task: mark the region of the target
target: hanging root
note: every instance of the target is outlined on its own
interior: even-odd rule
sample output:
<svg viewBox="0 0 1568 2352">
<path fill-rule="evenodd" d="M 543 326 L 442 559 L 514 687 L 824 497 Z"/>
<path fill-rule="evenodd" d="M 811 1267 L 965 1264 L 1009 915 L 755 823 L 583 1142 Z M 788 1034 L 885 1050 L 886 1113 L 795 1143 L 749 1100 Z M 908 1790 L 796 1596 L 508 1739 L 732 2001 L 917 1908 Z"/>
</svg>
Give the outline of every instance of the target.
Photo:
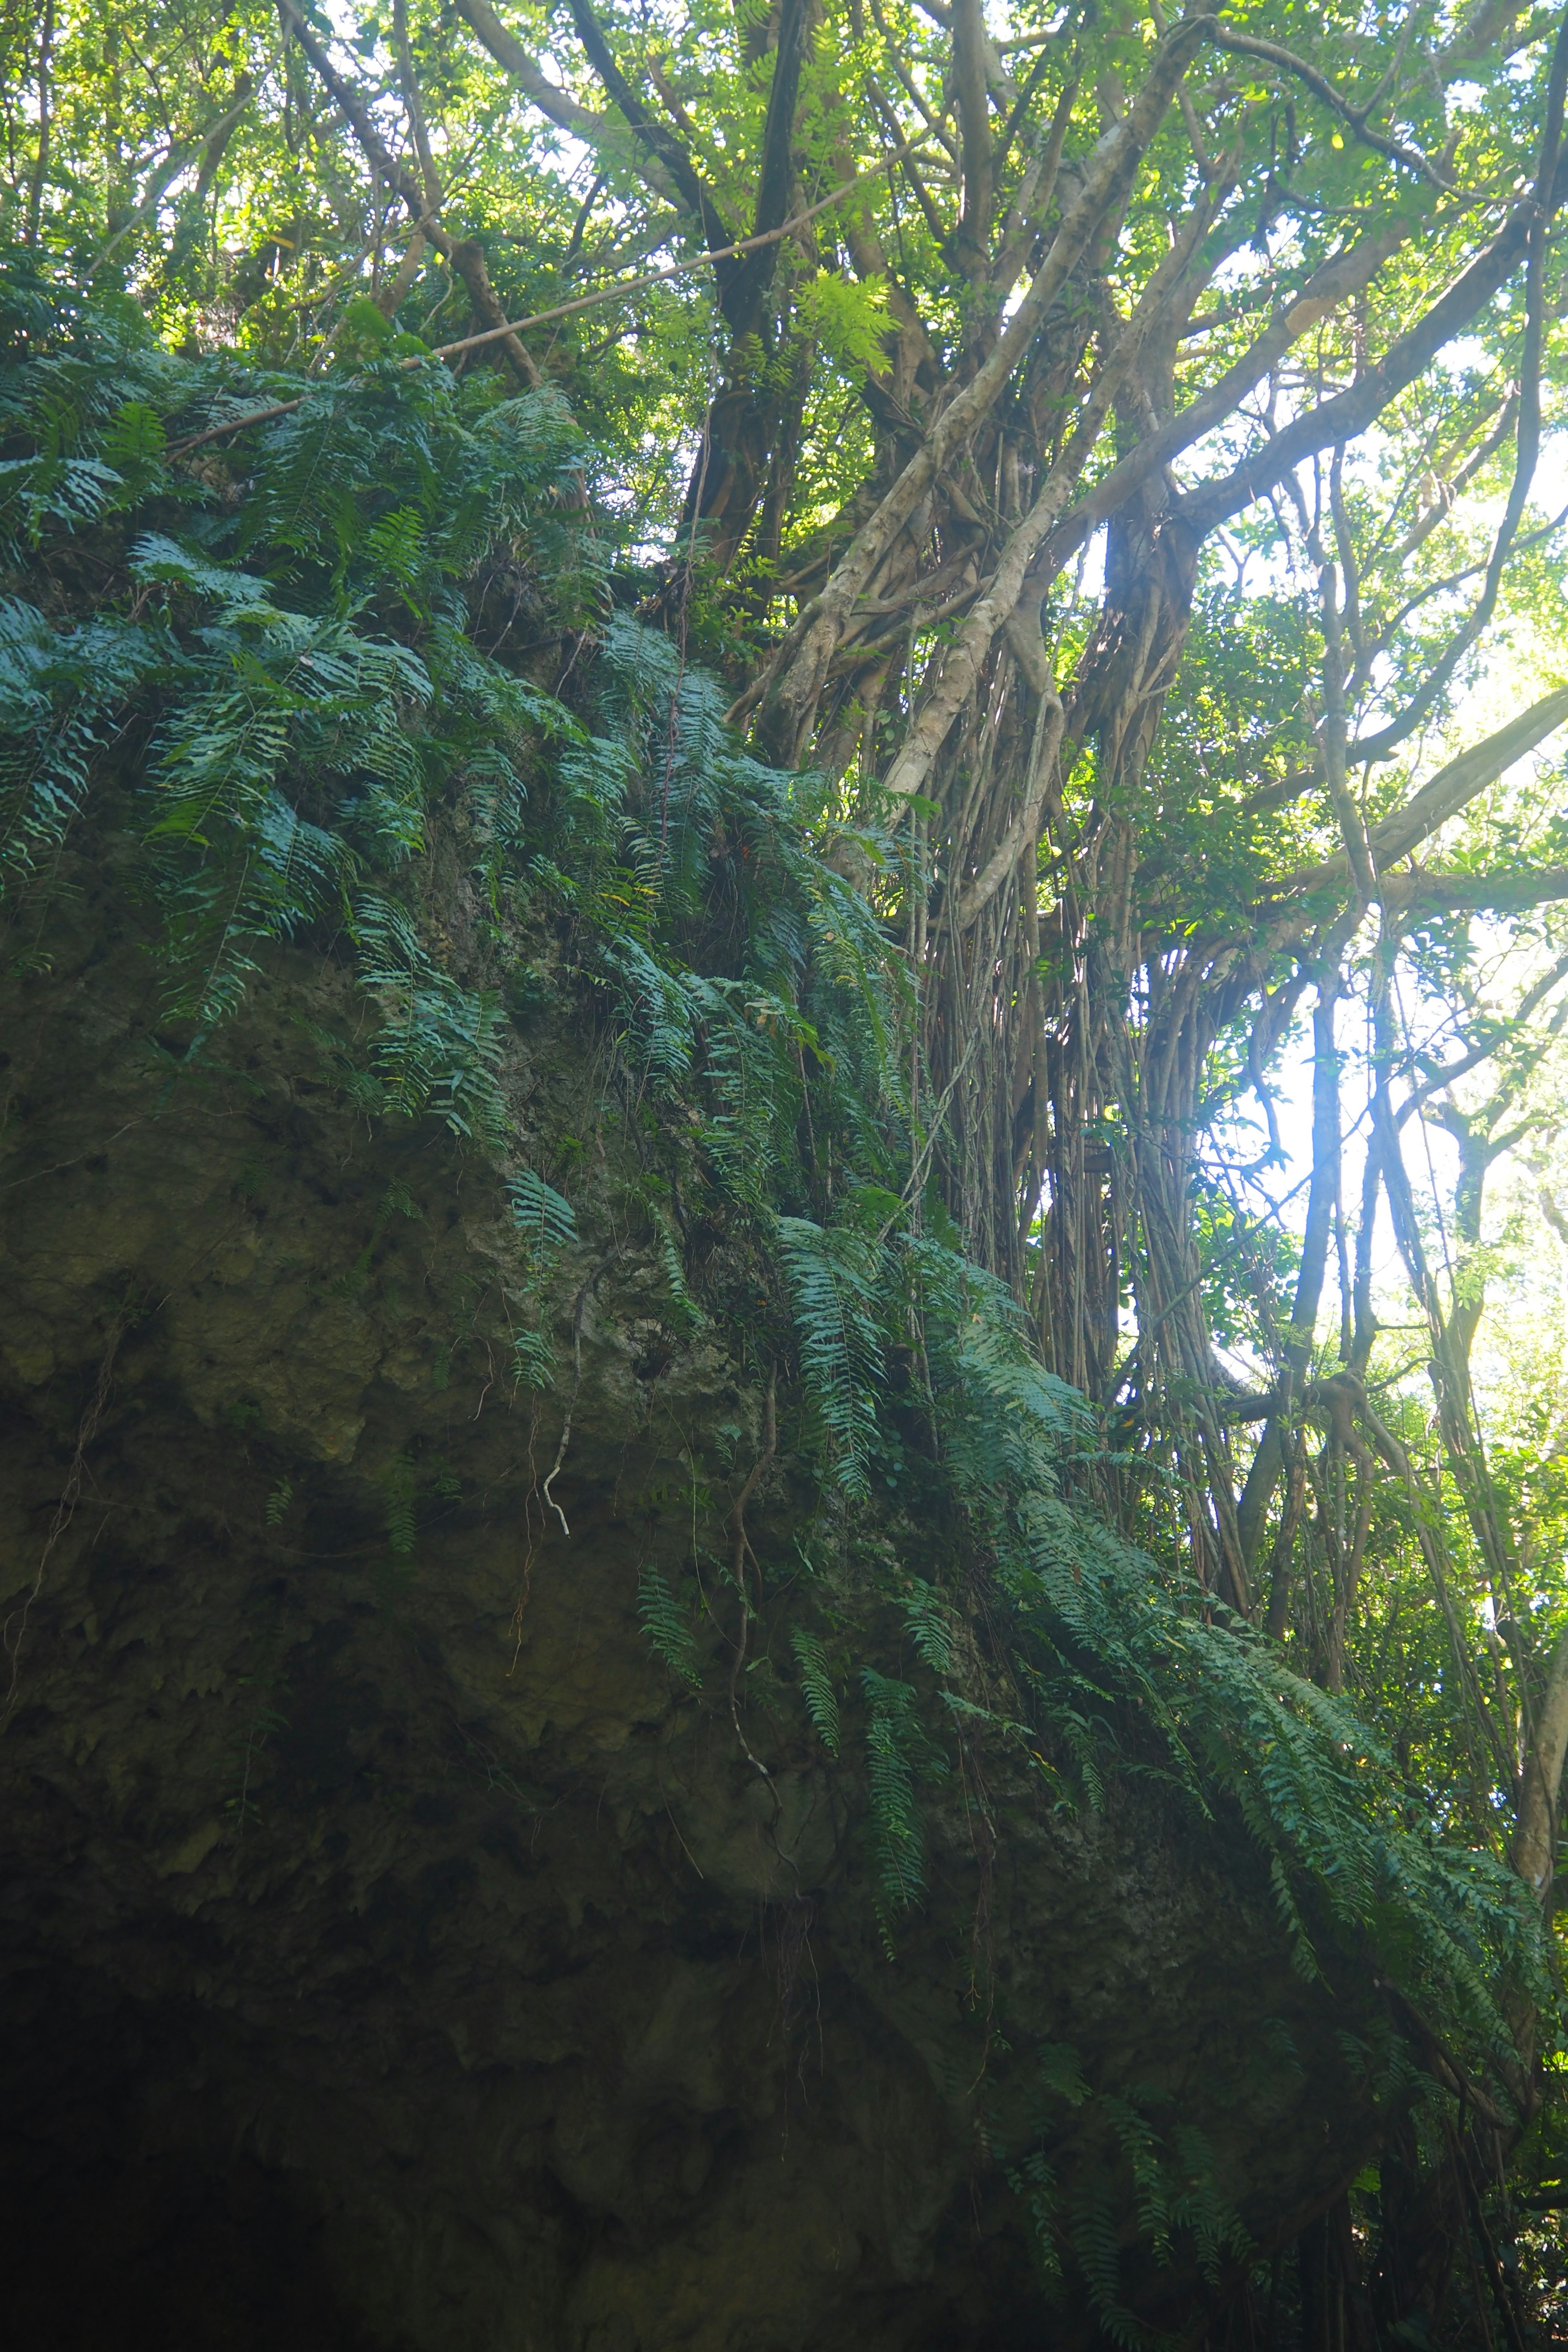
<svg viewBox="0 0 1568 2352">
<path fill-rule="evenodd" d="M 745 1529 L 745 1509 L 774 1457 L 776 1447 L 776 1367 L 770 1373 L 764 1410 L 763 1446 L 734 1506 L 731 1521 L 734 1533 L 732 1570 L 740 1600 L 740 1631 L 729 1682 L 729 1705 L 736 1738 L 749 1762 L 765 1778 L 771 1778 L 767 1769 L 752 1752 L 741 1727 L 738 1701 L 739 1680 L 744 1665 L 751 1614 L 746 1579 L 746 1561 L 749 1555 L 754 1560 Z"/>
<path fill-rule="evenodd" d="M 623 1254 L 622 1244 L 614 1245 L 597 1263 L 577 1291 L 572 1312 L 574 1359 L 574 1382 L 552 1466 L 542 1487 L 542 1500 L 559 1519 L 564 1535 L 570 1540 L 570 1528 L 562 1507 L 554 1500 L 551 1489 L 563 1466 L 573 1429 L 575 1406 L 582 1384 L 582 1339 L 588 1303 L 597 1283 L 612 1263 Z"/>
<path fill-rule="evenodd" d="M 122 1306 L 111 1322 L 100 1363 L 94 1391 L 80 1421 L 69 1469 L 48 1530 L 33 1582 L 23 1603 L 13 1636 L 11 1618 L 0 1629 L 0 1636 L 11 1658 L 11 1673 L 5 1700 L 0 1706 L 0 1734 L 7 1727 L 17 1705 L 21 1651 L 32 1609 L 40 1594 L 51 1555 L 71 1523 L 85 1478 L 86 1455 L 94 1437 L 112 1384 L 113 1369 L 118 1349 L 133 1315 L 129 1306 Z"/>
</svg>

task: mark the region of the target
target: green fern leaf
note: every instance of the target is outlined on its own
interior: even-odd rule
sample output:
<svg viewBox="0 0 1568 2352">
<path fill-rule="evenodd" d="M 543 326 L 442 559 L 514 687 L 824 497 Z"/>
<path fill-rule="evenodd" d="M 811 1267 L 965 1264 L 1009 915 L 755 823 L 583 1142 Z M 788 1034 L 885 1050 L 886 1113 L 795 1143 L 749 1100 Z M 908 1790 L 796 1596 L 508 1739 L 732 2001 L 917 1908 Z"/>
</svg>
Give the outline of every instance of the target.
<svg viewBox="0 0 1568 2352">
<path fill-rule="evenodd" d="M 649 1565 L 643 1568 L 638 1580 L 638 1616 L 652 1648 L 667 1665 L 693 1689 L 701 1687 L 701 1673 L 690 1622 L 659 1572 Z"/>
<path fill-rule="evenodd" d="M 802 1688 L 809 1716 L 817 1733 L 830 1754 L 838 1756 L 840 1742 L 839 1709 L 824 1646 L 818 1637 L 801 1628 L 792 1632 L 792 1644 L 801 1674 Z"/>
<path fill-rule="evenodd" d="M 822 1426 L 837 1480 L 846 1493 L 862 1498 L 870 1493 L 868 1465 L 877 1428 L 877 1400 L 882 1374 L 883 1256 L 875 1244 L 854 1234 L 827 1231 L 805 1219 L 786 1217 L 779 1219 L 780 1246 L 792 1295 L 805 1380 Z"/>
<path fill-rule="evenodd" d="M 575 1244 L 578 1237 L 575 1215 L 571 1204 L 534 1171 L 524 1169 L 509 1180 L 507 1189 L 513 1217 L 535 1276 L 542 1275 L 564 1249 Z"/>
</svg>

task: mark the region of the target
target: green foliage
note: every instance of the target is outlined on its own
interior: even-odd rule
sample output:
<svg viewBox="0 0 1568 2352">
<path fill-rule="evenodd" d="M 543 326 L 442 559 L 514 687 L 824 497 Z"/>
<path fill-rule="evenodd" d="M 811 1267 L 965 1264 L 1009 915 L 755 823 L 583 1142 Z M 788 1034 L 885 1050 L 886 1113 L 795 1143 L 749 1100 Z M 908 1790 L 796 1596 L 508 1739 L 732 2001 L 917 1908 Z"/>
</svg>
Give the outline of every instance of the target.
<svg viewBox="0 0 1568 2352">
<path fill-rule="evenodd" d="M 800 1670 L 802 1688 L 809 1716 L 820 1739 L 832 1756 L 838 1756 L 841 1735 L 839 1707 L 825 1646 L 819 1637 L 805 1628 L 796 1626 L 791 1633 L 792 1646 Z"/>
<path fill-rule="evenodd" d="M 512 1176 L 506 1186 L 516 1225 L 522 1239 L 531 1267 L 538 1274 L 547 1271 L 560 1253 L 578 1240 L 575 1214 L 569 1202 L 534 1171 L 524 1169 Z"/>
<path fill-rule="evenodd" d="M 797 316 L 803 328 L 835 362 L 846 370 L 867 369 L 880 370 L 887 362 L 882 342 L 892 325 L 886 288 L 877 282 L 856 282 L 836 272 L 824 271 L 803 284 L 797 297 Z"/>
<path fill-rule="evenodd" d="M 931 1587 L 921 1579 L 915 1578 L 904 1599 L 905 1620 L 918 1654 L 936 1675 L 948 1676 L 954 1671 L 953 1629 L 950 1610 Z"/>
<path fill-rule="evenodd" d="M 1190 1805 L 1241 1822 L 1268 1865 L 1285 1928 L 1303 1970 L 1316 1969 L 1309 1905 L 1351 1945 L 1364 1939 L 1419 2009 L 1445 2019 L 1445 2028 L 1492 2079 L 1512 2043 L 1502 2000 L 1510 1984 L 1550 2007 L 1538 1929 L 1528 1893 L 1501 1864 L 1407 1823 L 1391 1762 L 1351 1708 L 1288 1671 L 1277 1648 L 1240 1623 L 1216 1624 L 1204 1595 L 1064 1494 L 1064 1474 L 1079 1446 L 1082 1415 L 1035 1376 L 1005 1315 L 963 1327 L 938 1390 L 957 1489 L 1016 1612 L 1024 1668 L 1043 1719 L 1076 1757 L 1091 1800 L 1105 1774 L 1152 1761 Z"/>
<path fill-rule="evenodd" d="M 385 1496 L 386 1532 L 389 1551 L 405 1560 L 412 1556 L 416 1547 L 416 1513 L 418 1487 L 416 1466 L 410 1458 L 399 1455 L 383 1475 L 382 1483 Z"/>
<path fill-rule="evenodd" d="M 1399 1771 L 1355 1710 L 1290 1671 L 1278 1646 L 1228 1621 L 1171 1556 L 1138 1548 L 1091 1502 L 1106 1435 L 1089 1402 L 1041 1365 L 1013 1299 L 935 1217 L 909 1232 L 910 986 L 885 907 L 837 872 L 845 819 L 829 786 L 746 757 L 723 722 L 728 689 L 684 657 L 676 638 L 605 607 L 611 566 L 595 510 L 572 502 L 590 457 L 559 401 L 375 362 L 342 384 L 174 359 L 116 314 L 81 307 L 32 281 L 27 347 L 0 373 L 4 509 L 16 572 L 0 611 L 0 856 L 17 957 L 47 954 L 51 908 L 92 844 L 113 843 L 113 871 L 156 917 L 175 1066 L 184 1067 L 285 953 L 358 992 L 369 1043 L 322 1027 L 323 1066 L 356 1109 L 399 1123 L 429 1118 L 505 1171 L 529 1321 L 512 1335 L 519 1380 L 550 1384 L 549 1284 L 581 1237 L 573 1204 L 517 1152 L 507 982 L 545 940 L 616 1035 L 658 1167 L 638 1196 L 675 1317 L 697 1328 L 674 1181 L 715 1227 L 758 1301 L 759 1348 L 795 1363 L 855 1606 L 904 1653 L 836 1680 L 823 1636 L 797 1621 L 788 1637 L 822 1747 L 863 1784 L 873 1897 L 884 1944 L 926 1891 L 929 1826 L 957 1742 L 995 1740 L 1039 1782 L 1093 1805 L 1118 1774 L 1251 1842 L 1302 1972 L 1321 1969 L 1325 1942 L 1370 1956 L 1483 2079 L 1500 2080 L 1515 1991 L 1551 2004 L 1530 1900 L 1500 1866 L 1409 1819 Z M 1127 2096 L 1100 2103 L 1105 2176 L 1061 2198 L 1041 2150 L 1016 2158 L 1047 2271 L 1069 2243 L 1106 2333 L 1140 2341 L 1121 2305 L 1115 2214 L 1129 2203 L 1157 2252 L 1184 2230 L 1211 2267 L 1237 2249 L 1197 2142 Z M 690 1607 L 650 1562 L 638 1575 L 637 1612 L 655 1654 L 692 1691 L 703 1678 Z M 167 453 L 238 396 L 310 397 L 199 470 Z M 983 1591 L 1008 1644 L 1005 1696 L 971 1673 L 965 1584 Z M 405 1560 L 415 1547 L 418 1476 L 402 1459 L 383 1474 L 388 1548 Z M 1062 2053 L 1040 2053 L 1041 2078 L 1071 2105 L 1097 2097 Z M 363 1284 L 389 1217 L 416 1212 L 390 1191 L 348 1288 Z M 1236 1245 L 1236 1223 L 1207 1204 L 1210 1257 Z M 1215 820 L 1213 846 L 1238 872 L 1251 851 Z M 787 1605 L 810 1616 L 810 1580 Z"/>
<path fill-rule="evenodd" d="M 708 1319 L 689 1289 L 679 1237 L 665 1209 L 655 1202 L 650 1211 L 658 1263 L 666 1282 L 672 1313 L 679 1326 L 690 1334 L 701 1329 Z"/>
<path fill-rule="evenodd" d="M 507 1181 L 508 1197 L 522 1246 L 525 1288 L 535 1321 L 513 1328 L 511 1334 L 515 1378 L 524 1387 L 541 1391 L 554 1386 L 555 1352 L 543 1324 L 543 1295 L 555 1263 L 563 1250 L 574 1244 L 578 1237 L 575 1214 L 570 1203 L 533 1170 L 522 1169 Z"/>
<path fill-rule="evenodd" d="M 862 1498 L 869 1493 L 868 1463 L 878 1423 L 877 1399 L 881 1375 L 885 1264 L 878 1246 L 851 1231 L 826 1231 L 805 1219 L 788 1217 L 779 1220 L 779 1245 L 791 1288 L 805 1381 L 823 1429 L 837 1483 L 847 1495 Z"/>
<path fill-rule="evenodd" d="M 460 788 L 475 835 L 510 843 L 526 792 L 521 762 L 534 740 L 574 725 L 562 708 L 479 650 L 468 628 L 463 585 L 503 549 L 556 562 L 556 589 L 568 604 L 599 559 L 560 519 L 552 493 L 575 436 L 558 404 L 467 396 L 442 373 L 377 376 L 356 393 L 328 393 L 258 437 L 230 499 L 172 467 L 163 442 L 222 398 L 223 362 L 185 364 L 62 301 L 49 331 L 0 371 L 0 426 L 14 449 L 5 492 L 37 581 L 96 581 L 88 610 L 51 584 L 48 613 L 16 597 L 0 605 L 0 835 L 11 897 L 47 894 L 60 856 L 99 797 L 121 795 L 110 749 L 131 730 L 152 731 L 143 776 L 124 810 L 163 923 L 167 1014 L 202 1040 L 237 1010 L 267 948 L 335 920 L 354 944 L 359 979 L 381 1016 L 359 1091 L 367 1107 L 414 1118 L 432 1114 L 491 1153 L 502 1148 L 507 1120 L 496 1077 L 504 1023 L 497 992 L 465 982 L 422 929 L 416 885 L 433 819 Z M 123 475 L 98 453 L 136 454 Z"/>
<path fill-rule="evenodd" d="M 865 1738 L 871 1849 L 877 1913 L 888 1957 L 894 1957 L 892 1922 L 917 1902 L 925 1885 L 924 1835 L 916 1791 L 919 1780 L 945 1776 L 947 1760 L 930 1740 L 921 1719 L 917 1692 L 909 1685 L 865 1666 L 859 1679 L 868 1711 Z"/>
<path fill-rule="evenodd" d="M 664 1577 L 650 1564 L 645 1564 L 638 1576 L 637 1614 L 650 1645 L 672 1673 L 693 1690 L 701 1687 L 701 1673 L 690 1617 L 671 1591 Z"/>
</svg>

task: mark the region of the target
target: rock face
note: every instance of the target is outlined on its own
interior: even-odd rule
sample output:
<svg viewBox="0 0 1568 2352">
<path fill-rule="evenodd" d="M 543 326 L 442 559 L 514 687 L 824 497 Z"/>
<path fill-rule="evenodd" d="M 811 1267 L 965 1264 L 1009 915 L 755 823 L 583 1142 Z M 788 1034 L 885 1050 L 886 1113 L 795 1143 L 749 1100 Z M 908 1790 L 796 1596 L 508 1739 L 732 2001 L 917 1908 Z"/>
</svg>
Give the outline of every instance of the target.
<svg viewBox="0 0 1568 2352">
<path fill-rule="evenodd" d="M 372 1132 L 320 1081 L 304 1024 L 351 1017 L 329 968 L 285 970 L 206 1065 L 175 1081 L 150 1047 L 156 974 L 112 942 L 13 995 L 3 1188 L 3 1606 L 7 1614 L 0 2116 L 11 2341 L 35 2347 L 374 2347 L 374 2352 L 875 2352 L 1094 2341 L 1083 2284 L 1045 2304 L 1026 2208 L 1005 2168 L 1040 2149 L 1069 2217 L 1114 2178 L 1089 2105 L 1049 2096 L 1034 2050 L 1068 2046 L 1088 2083 L 1203 2129 L 1216 2195 L 1264 2247 L 1334 2193 L 1362 2156 L 1370 2114 L 1336 2036 L 1361 2015 L 1348 1979 L 1334 2000 L 1295 1976 L 1244 1839 L 1113 1791 L 1103 1811 L 1058 1809 L 1004 1755 L 931 1797 L 931 1900 L 884 1950 L 865 1862 L 861 1774 L 821 1748 L 801 1705 L 780 1606 L 812 1486 L 784 1433 L 747 1521 L 769 1589 L 730 1711 L 734 1592 L 709 1570 L 698 1692 L 659 1661 L 638 1622 L 639 1572 L 679 1578 L 698 1523 L 720 1528 L 759 1452 L 760 1383 L 716 1329 L 685 1340 L 662 1319 L 658 1267 L 616 1210 L 616 1139 L 591 1136 L 584 1045 L 555 1032 L 521 1040 L 519 1088 L 537 1129 L 584 1138 L 593 1207 L 552 1291 L 561 1365 L 552 1392 L 515 1388 L 507 1331 L 529 1312 L 498 1181 L 438 1131 Z M 1157 2273 L 1126 2221 L 1121 2292 L 1150 2313 L 1179 2314 L 1199 2280 L 1190 2236 Z M 853 1559 L 828 1601 L 852 1610 Z"/>
</svg>

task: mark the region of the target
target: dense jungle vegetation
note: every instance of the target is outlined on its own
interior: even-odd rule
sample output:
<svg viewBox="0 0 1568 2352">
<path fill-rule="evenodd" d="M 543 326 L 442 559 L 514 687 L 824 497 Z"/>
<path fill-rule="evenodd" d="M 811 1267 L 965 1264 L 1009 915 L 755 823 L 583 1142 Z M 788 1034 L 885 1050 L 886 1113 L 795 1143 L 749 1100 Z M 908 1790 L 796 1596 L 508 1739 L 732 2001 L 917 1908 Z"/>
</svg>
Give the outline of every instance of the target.
<svg viewBox="0 0 1568 2352">
<path fill-rule="evenodd" d="M 1545 2344 L 1566 2324 L 1564 2030 L 1552 1913 L 1568 1715 L 1568 852 L 1563 345 L 1568 16 L 1510 5 L 1036 6 L 1035 0 L 575 0 L 8 2 L 0 26 L 2 877 L 7 959 L 47 970 L 64 853 L 92 842 L 161 943 L 167 1085 L 196 1085 L 283 941 L 353 969 L 365 1023 L 310 1048 L 370 1121 L 437 1121 L 506 1176 L 533 1301 L 509 1376 L 569 1444 L 573 1307 L 555 1277 L 592 1186 L 587 1146 L 536 1168 L 520 1156 L 501 1075 L 510 1023 L 557 1003 L 605 1045 L 605 1094 L 643 1153 L 635 1214 L 658 1241 L 675 1322 L 721 1321 L 774 1413 L 795 1412 L 820 1468 L 819 1523 L 846 1551 L 890 1507 L 942 1530 L 897 1595 L 917 1664 L 853 1654 L 804 1585 L 793 1657 L 822 1745 L 860 1743 L 889 1966 L 923 1885 L 921 1803 L 981 1720 L 1080 1806 L 1114 1773 L 1153 1777 L 1262 1853 L 1302 1972 L 1326 1937 L 1361 1954 L 1386 1996 L 1386 2036 L 1359 2053 L 1386 2118 L 1382 2151 L 1281 2261 L 1254 2268 L 1177 2117 L 1106 2101 L 1104 2172 L 1153 2249 L 1195 2242 L 1237 2346 Z M 1022 2146 L 1005 2152 L 1037 2236 L 1042 2295 L 1087 2297 L 1110 2341 L 1154 2341 L 1122 2305 L 1110 2210 Z M 671 1674 L 693 1678 L 698 1611 L 740 1628 L 722 1708 L 764 1772 L 743 1666 L 763 1570 L 746 1540 L 747 1490 L 710 1534 L 708 1598 L 647 1576 L 641 1617 Z M 1006 1618 L 1010 1699 L 972 1664 L 953 1593 L 980 1566 Z M 752 1305 L 704 1283 L 716 1235 L 747 1262 Z M 455 936 L 444 897 L 456 872 L 479 877 L 484 922 Z M 1061 2051 L 1042 2055 L 1043 2097 L 1093 2097 Z"/>
</svg>

